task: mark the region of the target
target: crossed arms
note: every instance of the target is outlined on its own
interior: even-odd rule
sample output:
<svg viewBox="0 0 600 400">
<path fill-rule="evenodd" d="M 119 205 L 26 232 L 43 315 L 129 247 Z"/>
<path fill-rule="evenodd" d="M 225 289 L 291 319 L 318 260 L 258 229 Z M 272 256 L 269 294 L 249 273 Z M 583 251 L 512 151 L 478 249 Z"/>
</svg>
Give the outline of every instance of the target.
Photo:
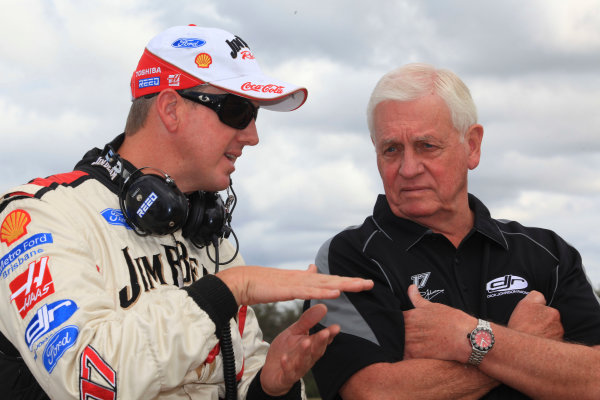
<svg viewBox="0 0 600 400">
<path fill-rule="evenodd" d="M 405 332 L 404 360 L 396 363 L 377 363 L 361 369 L 342 386 L 340 393 L 345 400 L 364 399 L 432 398 L 445 399 L 478 399 L 502 382 L 533 398 L 600 399 L 600 346 L 591 347 L 562 342 L 563 331 L 558 310 L 547 306 L 543 294 L 533 291 L 520 301 L 512 313 L 507 327 L 491 323 L 496 339 L 494 347 L 486 356 L 478 368 L 465 364 L 472 350 L 465 335 L 477 325 L 476 318 L 456 309 L 441 304 L 429 302 L 421 297 L 416 286 L 410 285 L 408 295 L 415 308 L 404 312 Z"/>
</svg>

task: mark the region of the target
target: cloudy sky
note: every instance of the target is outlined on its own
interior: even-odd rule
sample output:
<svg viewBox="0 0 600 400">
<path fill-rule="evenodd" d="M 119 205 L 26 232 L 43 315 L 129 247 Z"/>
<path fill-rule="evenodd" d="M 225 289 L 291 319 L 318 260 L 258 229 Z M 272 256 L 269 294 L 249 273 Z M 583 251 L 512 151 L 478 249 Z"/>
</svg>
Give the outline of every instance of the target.
<svg viewBox="0 0 600 400">
<path fill-rule="evenodd" d="M 453 0 L 381 0 L 375 1 L 319 0 L 207 1 L 109 0 L 87 1 L 63 0 L 2 0 L 0 19 L 0 191 L 36 177 L 68 171 L 87 149 L 102 146 L 122 131 L 130 102 L 129 79 L 149 38 L 171 26 L 193 24 L 223 28 L 244 38 L 266 73 L 309 88 L 308 102 L 294 113 L 262 112 L 258 122 L 261 144 L 245 150 L 233 178 L 239 201 L 232 220 L 247 263 L 289 268 L 306 268 L 322 242 L 346 226 L 360 223 L 371 213 L 376 194 L 383 192 L 365 122 L 365 106 L 373 86 L 385 72 L 408 62 L 425 62 L 456 71 L 470 87 L 485 129 L 482 162 L 471 174 L 469 189 L 487 204 L 495 218 L 517 219 L 524 224 L 554 229 L 580 251 L 593 286 L 600 286 L 600 25 L 600 0 Z"/>
</svg>

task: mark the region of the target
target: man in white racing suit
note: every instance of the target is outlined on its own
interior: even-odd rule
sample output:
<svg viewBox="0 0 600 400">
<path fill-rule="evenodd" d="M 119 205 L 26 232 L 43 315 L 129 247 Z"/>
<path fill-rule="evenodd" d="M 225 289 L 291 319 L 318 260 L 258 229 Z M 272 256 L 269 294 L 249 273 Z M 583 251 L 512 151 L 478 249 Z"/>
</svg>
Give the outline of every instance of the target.
<svg viewBox="0 0 600 400">
<path fill-rule="evenodd" d="M 231 203 L 224 206 L 216 193 L 229 187 L 236 158 L 242 155 L 243 146 L 258 144 L 255 121 L 259 107 L 288 112 L 304 104 L 307 90 L 263 75 L 247 44 L 238 36 L 216 29 L 182 26 L 168 29 L 149 41 L 131 81 L 133 103 L 124 133 L 103 147 L 88 151 L 72 172 L 40 178 L 7 191 L 0 199 L 0 333 L 0 373 L 13 375 L 3 384 L 16 386 L 4 392 L 12 398 L 95 399 L 296 399 L 305 398 L 300 379 L 311 367 L 340 329 L 334 325 L 312 336 L 307 333 L 327 312 L 322 305 L 306 311 L 298 322 L 281 333 L 270 346 L 264 342 L 254 312 L 247 305 L 299 298 L 334 298 L 342 291 L 361 291 L 373 286 L 369 280 L 318 275 L 313 265 L 303 272 L 247 266 L 228 239 Z M 29 371 L 35 380 L 23 390 Z"/>
</svg>

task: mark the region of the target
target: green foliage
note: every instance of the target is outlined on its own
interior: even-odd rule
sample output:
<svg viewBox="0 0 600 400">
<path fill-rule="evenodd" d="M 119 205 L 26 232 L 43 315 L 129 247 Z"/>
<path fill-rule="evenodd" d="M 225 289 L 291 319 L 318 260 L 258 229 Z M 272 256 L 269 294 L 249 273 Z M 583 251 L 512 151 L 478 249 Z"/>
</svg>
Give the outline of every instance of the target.
<svg viewBox="0 0 600 400">
<path fill-rule="evenodd" d="M 275 303 L 252 305 L 263 333 L 263 339 L 270 344 L 276 336 L 296 321 L 297 321 L 302 312 L 302 302 L 288 302 L 284 303 Z M 320 397 L 316 384 L 311 372 L 309 371 L 303 378 L 305 384 L 307 397 L 312 398 L 319 399 Z"/>
</svg>

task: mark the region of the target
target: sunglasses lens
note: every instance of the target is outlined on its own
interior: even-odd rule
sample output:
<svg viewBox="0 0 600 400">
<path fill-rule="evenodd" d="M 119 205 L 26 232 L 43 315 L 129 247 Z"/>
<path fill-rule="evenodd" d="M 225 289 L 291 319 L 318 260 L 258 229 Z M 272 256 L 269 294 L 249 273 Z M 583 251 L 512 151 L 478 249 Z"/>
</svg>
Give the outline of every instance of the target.
<svg viewBox="0 0 600 400">
<path fill-rule="evenodd" d="M 230 95 L 224 100 L 220 113 L 220 118 L 222 122 L 236 129 L 244 129 L 249 125 L 252 119 L 256 117 L 255 113 L 256 107 L 254 107 L 250 101 L 236 96 Z"/>
</svg>

